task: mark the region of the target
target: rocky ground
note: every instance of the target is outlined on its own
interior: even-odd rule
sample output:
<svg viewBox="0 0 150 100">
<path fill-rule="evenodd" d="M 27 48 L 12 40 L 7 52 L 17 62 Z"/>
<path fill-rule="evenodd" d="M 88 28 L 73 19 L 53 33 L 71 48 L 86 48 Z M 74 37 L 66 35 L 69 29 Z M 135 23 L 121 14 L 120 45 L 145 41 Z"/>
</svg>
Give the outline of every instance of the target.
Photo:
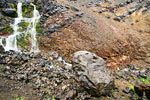
<svg viewBox="0 0 150 100">
<path fill-rule="evenodd" d="M 26 17 L 31 17 L 32 7 L 30 6 L 30 2 L 35 3 L 41 15 L 41 19 L 37 27 L 39 44 L 41 52 L 39 53 L 29 53 L 25 51 L 21 53 L 13 51 L 9 51 L 5 52 L 0 45 L 0 100 L 73 100 L 150 100 L 150 70 L 149 66 L 150 60 L 150 45 L 149 47 L 150 39 L 149 31 L 150 1 L 148 0 L 19 0 L 20 2 L 24 2 L 23 11 L 23 15 Z M 13 33 L 10 23 L 12 24 L 13 20 L 16 16 L 16 7 L 18 0 L 0 0 L 0 36 L 6 36 Z M 80 50 L 88 50 L 86 51 L 76 52 Z M 24 29 L 27 24 L 23 24 Z"/>
<path fill-rule="evenodd" d="M 150 87 L 149 89 L 150 79 L 150 69 L 146 68 L 142 69 L 129 63 L 128 68 L 121 68 L 117 70 L 109 69 L 106 66 L 106 62 L 101 58 L 89 52 L 85 51 L 76 52 L 73 57 L 72 62 L 66 60 L 54 52 L 40 53 L 33 54 L 27 53 L 20 53 L 12 51 L 8 51 L 10 52 L 5 52 L 1 53 L 0 58 L 0 82 L 1 80 L 0 87 L 0 96 L 2 100 L 14 100 L 18 98 L 25 98 L 22 100 L 128 100 L 126 99 L 133 100 L 137 100 L 139 97 L 139 100 L 149 100 L 149 93 Z"/>
</svg>

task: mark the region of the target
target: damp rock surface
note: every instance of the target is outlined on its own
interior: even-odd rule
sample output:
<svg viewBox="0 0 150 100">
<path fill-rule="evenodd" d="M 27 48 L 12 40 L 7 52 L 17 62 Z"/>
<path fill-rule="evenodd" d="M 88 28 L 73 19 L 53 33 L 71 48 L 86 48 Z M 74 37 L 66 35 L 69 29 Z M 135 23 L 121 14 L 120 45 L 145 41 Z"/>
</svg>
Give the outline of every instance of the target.
<svg viewBox="0 0 150 100">
<path fill-rule="evenodd" d="M 0 53 L 3 53 L 5 51 L 2 45 L 0 45 Z"/>
<path fill-rule="evenodd" d="M 7 16 L 12 17 L 17 17 L 17 14 L 15 9 L 13 9 L 9 8 L 8 10 L 8 8 L 3 10 L 2 9 L 2 13 Z"/>
</svg>

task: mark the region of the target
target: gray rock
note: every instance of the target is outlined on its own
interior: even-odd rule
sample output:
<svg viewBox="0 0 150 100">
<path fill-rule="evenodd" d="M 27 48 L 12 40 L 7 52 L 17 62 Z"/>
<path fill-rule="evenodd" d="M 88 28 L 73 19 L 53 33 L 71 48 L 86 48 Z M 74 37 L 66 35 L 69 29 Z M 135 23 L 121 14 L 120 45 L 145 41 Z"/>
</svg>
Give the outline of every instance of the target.
<svg viewBox="0 0 150 100">
<path fill-rule="evenodd" d="M 133 2 L 133 0 L 127 0 L 126 3 L 129 4 Z"/>
<path fill-rule="evenodd" d="M 79 51 L 75 53 L 74 53 L 72 61 L 73 61 L 73 68 L 76 74 L 78 82 L 79 82 L 81 86 L 85 88 L 91 95 L 96 96 L 107 95 L 111 94 L 111 90 L 114 89 L 114 80 L 109 69 L 107 69 L 106 62 L 100 57 L 90 52 L 86 51 Z"/>
<path fill-rule="evenodd" d="M 79 11 L 79 9 L 75 7 L 71 7 L 72 10 L 75 11 Z"/>
<path fill-rule="evenodd" d="M 119 21 L 120 23 L 121 19 L 120 17 L 115 17 L 114 19 L 115 21 Z"/>
<path fill-rule="evenodd" d="M 101 9 L 97 12 L 99 13 L 103 13 L 105 11 Z"/>
<path fill-rule="evenodd" d="M 124 3 L 120 3 L 119 6 L 122 7 L 126 4 Z"/>
<path fill-rule="evenodd" d="M 128 11 L 129 14 L 131 14 L 136 11 L 136 7 L 131 7 Z"/>
</svg>

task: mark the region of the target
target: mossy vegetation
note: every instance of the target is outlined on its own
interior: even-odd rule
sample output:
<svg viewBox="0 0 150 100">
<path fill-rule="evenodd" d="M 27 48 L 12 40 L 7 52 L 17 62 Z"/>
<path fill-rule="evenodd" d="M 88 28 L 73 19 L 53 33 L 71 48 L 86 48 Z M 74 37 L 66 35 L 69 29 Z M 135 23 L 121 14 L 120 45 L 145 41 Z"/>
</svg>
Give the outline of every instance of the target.
<svg viewBox="0 0 150 100">
<path fill-rule="evenodd" d="M 29 23 L 27 22 L 22 22 L 18 24 L 20 25 L 19 26 L 24 28 L 28 27 Z"/>
<path fill-rule="evenodd" d="M 12 2 L 11 7 L 14 8 L 15 8 L 15 6 Z"/>
<path fill-rule="evenodd" d="M 29 18 L 33 17 L 33 13 L 32 13 L 34 9 L 34 7 L 33 6 L 28 4 L 28 5 L 23 4 L 22 11 L 23 9 L 23 17 L 28 17 Z"/>
<path fill-rule="evenodd" d="M 129 87 L 134 93 L 135 91 L 134 86 L 132 85 L 130 85 Z"/>
<path fill-rule="evenodd" d="M 19 32 L 23 32 L 25 30 L 23 28 L 19 28 L 18 30 Z"/>
<path fill-rule="evenodd" d="M 0 25 L 1 29 L 0 31 L 2 31 L 0 33 L 3 35 L 8 35 L 13 34 L 14 31 L 10 24 L 11 23 L 12 25 L 13 21 L 13 18 L 11 17 L 4 16 L 0 16 L 1 21 Z"/>
<path fill-rule="evenodd" d="M 5 44 L 6 42 L 3 38 L 2 40 L 2 44 Z"/>
<path fill-rule="evenodd" d="M 140 78 L 141 82 L 143 82 L 145 84 L 150 84 L 150 78 L 146 77 L 148 78 Z"/>
<path fill-rule="evenodd" d="M 56 100 L 55 97 L 52 97 L 51 100 Z"/>
<path fill-rule="evenodd" d="M 41 36 L 42 31 L 40 27 L 40 20 L 38 20 L 36 24 L 36 26 L 37 38 Z"/>
<path fill-rule="evenodd" d="M 17 45 L 22 49 L 26 51 L 29 51 L 29 48 L 28 43 L 29 45 L 28 35 L 24 36 L 23 36 L 17 39 Z"/>
<path fill-rule="evenodd" d="M 14 31 L 12 27 L 6 24 L 4 24 L 4 30 L 2 32 L 5 34 L 10 34 L 8 35 L 13 34 Z"/>
<path fill-rule="evenodd" d="M 24 32 L 27 28 L 29 26 L 29 22 L 22 22 L 18 24 L 20 28 L 19 29 L 18 31 L 20 32 Z"/>
<path fill-rule="evenodd" d="M 25 97 L 19 97 L 14 100 L 24 100 Z"/>
</svg>

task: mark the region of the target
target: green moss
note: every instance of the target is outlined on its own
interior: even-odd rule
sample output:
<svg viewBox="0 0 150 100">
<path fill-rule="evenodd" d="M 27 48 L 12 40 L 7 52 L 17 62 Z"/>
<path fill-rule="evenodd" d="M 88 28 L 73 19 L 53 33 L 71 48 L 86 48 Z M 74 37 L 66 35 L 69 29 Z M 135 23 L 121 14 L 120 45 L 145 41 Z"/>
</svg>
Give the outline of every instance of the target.
<svg viewBox="0 0 150 100">
<path fill-rule="evenodd" d="M 52 97 L 51 100 L 56 100 L 55 97 Z"/>
<path fill-rule="evenodd" d="M 36 26 L 37 38 L 41 36 L 42 31 L 40 27 L 40 20 L 38 20 L 38 23 L 37 21 Z"/>
<path fill-rule="evenodd" d="M 29 44 L 28 38 L 28 34 L 27 36 L 23 36 L 17 39 L 17 45 L 23 50 L 29 51 L 28 42 Z"/>
<path fill-rule="evenodd" d="M 133 85 L 130 85 L 129 87 L 135 94 L 135 90 Z"/>
<path fill-rule="evenodd" d="M 22 22 L 18 24 L 20 28 L 17 30 L 20 32 L 24 32 L 27 28 L 29 25 L 29 23 L 27 22 Z"/>
<path fill-rule="evenodd" d="M 22 16 L 24 17 L 27 12 L 28 12 L 28 9 L 26 7 L 25 9 Z"/>
<path fill-rule="evenodd" d="M 28 22 L 22 22 L 18 24 L 20 25 L 19 26 L 23 28 L 27 28 L 29 24 Z"/>
<path fill-rule="evenodd" d="M 11 4 L 11 7 L 14 8 L 15 8 L 14 4 Z"/>
<path fill-rule="evenodd" d="M 14 19 L 12 17 L 8 17 L 9 21 L 10 20 Z"/>
<path fill-rule="evenodd" d="M 25 30 L 23 28 L 19 28 L 18 30 L 19 32 L 23 32 Z"/>
<path fill-rule="evenodd" d="M 23 17 L 29 17 L 29 18 L 33 17 L 32 11 L 33 13 L 34 7 L 31 5 L 23 5 Z"/>
<path fill-rule="evenodd" d="M 14 100 L 24 100 L 25 97 L 19 97 Z"/>
<path fill-rule="evenodd" d="M 3 31 L 3 32 L 8 34 L 12 34 L 14 31 L 12 27 L 6 24 L 4 24 L 4 28 L 5 27 Z"/>
<path fill-rule="evenodd" d="M 2 43 L 3 44 L 5 44 L 5 40 L 3 38 Z"/>
<path fill-rule="evenodd" d="M 150 84 L 150 78 L 141 78 L 140 80 L 145 84 Z"/>
</svg>

